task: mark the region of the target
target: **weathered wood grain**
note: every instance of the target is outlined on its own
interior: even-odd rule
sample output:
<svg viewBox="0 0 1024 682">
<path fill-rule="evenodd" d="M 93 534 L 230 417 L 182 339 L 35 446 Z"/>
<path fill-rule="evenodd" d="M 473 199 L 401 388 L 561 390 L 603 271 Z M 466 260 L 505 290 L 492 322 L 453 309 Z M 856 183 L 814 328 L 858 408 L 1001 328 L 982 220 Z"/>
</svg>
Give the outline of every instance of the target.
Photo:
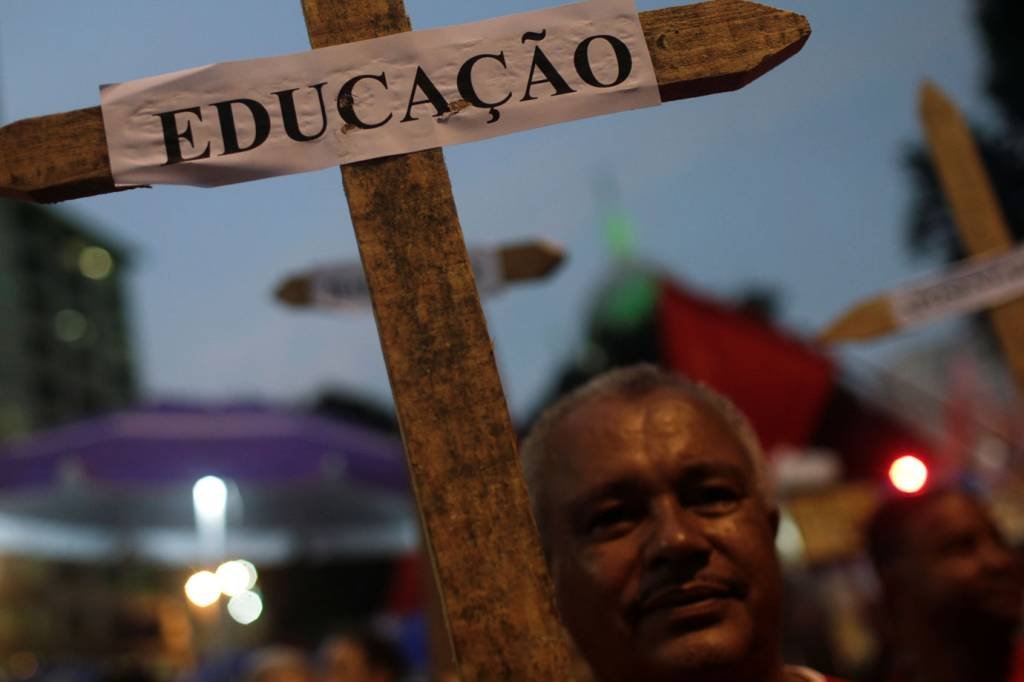
<svg viewBox="0 0 1024 682">
<path fill-rule="evenodd" d="M 713 0 L 708 2 L 641 12 L 639 16 L 654 66 L 663 102 L 739 89 L 780 64 L 800 50 L 809 38 L 811 30 L 807 19 L 801 15 L 742 0 Z"/>
<path fill-rule="evenodd" d="M 559 622 L 517 455 L 516 444 L 441 150 L 427 151 L 342 166 L 344 185 L 371 296 L 421 518 L 427 539 L 458 670 L 463 681 L 526 680 L 569 680 L 570 650 Z M 323 47 L 410 29 L 400 0 L 302 0 L 312 47 Z"/>
<path fill-rule="evenodd" d="M 654 64 L 662 100 L 667 101 L 738 89 L 798 52 L 810 35 L 810 27 L 804 16 L 741 0 L 714 0 L 702 3 L 642 12 L 639 16 Z M 0 128 L 0 196 L 48 203 L 114 191 L 99 107 L 28 119 Z M 374 37 L 372 27 L 363 29 L 363 38 Z M 390 7 L 391 17 L 398 16 L 396 7 Z"/>
<path fill-rule="evenodd" d="M 945 196 L 952 210 L 956 227 L 967 252 L 972 256 L 996 255 L 1010 249 L 1014 243 L 1006 224 L 1006 220 L 969 127 L 954 103 L 934 85 L 926 83 L 920 92 L 920 111 L 933 161 Z M 1004 355 L 1020 390 L 1024 390 L 1024 297 L 990 309 L 990 316 L 1000 341 Z"/>
<path fill-rule="evenodd" d="M 0 196 L 39 203 L 48 203 L 118 191 L 112 179 L 100 106 L 17 121 L 0 128 Z"/>
</svg>

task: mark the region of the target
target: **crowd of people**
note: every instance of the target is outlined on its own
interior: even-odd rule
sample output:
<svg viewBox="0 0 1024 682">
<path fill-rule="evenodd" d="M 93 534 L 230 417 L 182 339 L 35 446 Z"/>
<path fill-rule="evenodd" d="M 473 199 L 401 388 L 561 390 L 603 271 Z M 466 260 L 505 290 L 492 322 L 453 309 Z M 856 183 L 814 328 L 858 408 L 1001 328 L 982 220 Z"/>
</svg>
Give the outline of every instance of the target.
<svg viewBox="0 0 1024 682">
<path fill-rule="evenodd" d="M 782 659 L 783 580 L 775 543 L 780 517 L 767 462 L 749 421 L 726 398 L 705 386 L 646 364 L 611 371 L 561 398 L 544 412 L 521 444 L 523 468 L 561 619 L 578 653 L 578 682 L 826 682 L 834 679 Z M 864 672 L 863 682 L 1024 682 L 1024 641 L 1021 637 L 1024 565 L 974 494 L 953 484 L 936 486 L 921 494 L 885 500 L 863 532 L 879 588 L 882 653 L 873 669 Z M 357 629 L 328 638 L 314 653 L 277 645 L 249 654 L 233 678 L 248 682 L 408 682 L 410 670 L 398 644 L 371 629 Z"/>
<path fill-rule="evenodd" d="M 774 544 L 780 518 L 765 457 L 749 421 L 724 397 L 702 385 L 647 365 L 615 370 L 566 395 L 545 411 L 521 445 L 524 471 L 561 618 L 578 652 L 580 675 L 596 682 L 825 682 L 833 679 L 808 668 L 787 664 L 782 655 L 782 573 Z M 1024 682 L 1024 648 L 1019 637 L 1024 596 L 1024 565 L 974 495 L 951 485 L 884 502 L 864 532 L 881 593 L 883 655 L 864 679 L 873 682 Z M 244 675 L 245 682 L 404 682 L 408 670 L 396 645 L 366 629 L 330 638 L 313 657 L 286 647 L 269 648 L 249 658 Z"/>
<path fill-rule="evenodd" d="M 749 422 L 727 399 L 708 388 L 648 365 L 615 370 L 563 397 L 543 414 L 522 445 L 524 469 L 562 620 L 597 682 L 820 682 L 830 679 L 810 669 L 786 665 L 780 653 L 782 579 L 774 542 L 780 520 L 763 454 Z M 872 677 L 879 682 L 1020 682 L 1024 677 L 1019 640 L 1024 589 L 1024 565 L 974 497 L 954 486 L 883 503 L 865 532 L 881 586 L 886 654 Z"/>
</svg>

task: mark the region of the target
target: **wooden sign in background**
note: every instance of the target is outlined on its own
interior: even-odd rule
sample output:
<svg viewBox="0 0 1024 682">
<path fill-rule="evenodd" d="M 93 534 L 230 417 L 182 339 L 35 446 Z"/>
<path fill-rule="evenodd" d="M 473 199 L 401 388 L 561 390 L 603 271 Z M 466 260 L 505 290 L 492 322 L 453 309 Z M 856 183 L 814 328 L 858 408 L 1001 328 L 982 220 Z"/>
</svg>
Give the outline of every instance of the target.
<svg viewBox="0 0 1024 682">
<path fill-rule="evenodd" d="M 949 203 L 958 233 L 967 253 L 976 256 L 1000 254 L 1010 249 L 1013 243 L 1006 221 L 968 124 L 950 99 L 931 83 L 925 83 L 920 92 L 920 110 L 934 164 L 946 198 Z M 1024 297 L 992 308 L 990 315 L 1006 359 L 1020 389 L 1024 389 Z"/>
<path fill-rule="evenodd" d="M 976 259 L 989 258 L 1005 254 L 1015 246 L 1004 215 L 967 122 L 955 105 L 941 90 L 931 83 L 925 83 L 920 90 L 920 113 L 933 163 L 952 213 L 954 224 L 966 252 Z M 875 338 L 895 331 L 900 327 L 887 297 L 877 296 L 858 302 L 829 325 L 819 338 L 826 343 Z M 1017 298 L 991 308 L 989 313 L 1005 357 L 1019 389 L 1024 389 L 1024 298 Z"/>
<path fill-rule="evenodd" d="M 963 260 L 940 272 L 857 303 L 828 325 L 818 338 L 825 343 L 876 338 L 899 330 L 951 316 L 962 315 L 981 311 L 1024 296 L 1024 247 L 1017 247 L 996 255 L 987 255 Z"/>
<path fill-rule="evenodd" d="M 533 241 L 506 245 L 498 249 L 479 249 L 469 252 L 479 294 L 491 293 L 510 283 L 545 278 L 560 266 L 564 258 L 564 252 L 560 247 L 546 241 Z M 321 267 L 287 277 L 275 289 L 276 298 L 287 305 L 297 307 L 321 307 L 331 309 L 364 305 L 369 306 L 369 297 L 361 264 L 353 262 Z"/>
</svg>

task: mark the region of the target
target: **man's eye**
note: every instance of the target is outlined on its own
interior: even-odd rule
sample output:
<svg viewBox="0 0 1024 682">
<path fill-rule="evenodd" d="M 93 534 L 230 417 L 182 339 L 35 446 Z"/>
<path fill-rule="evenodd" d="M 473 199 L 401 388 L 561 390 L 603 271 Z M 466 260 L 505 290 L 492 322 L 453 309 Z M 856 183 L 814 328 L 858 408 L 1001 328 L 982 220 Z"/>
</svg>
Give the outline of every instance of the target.
<svg viewBox="0 0 1024 682">
<path fill-rule="evenodd" d="M 617 505 L 600 510 L 590 517 L 588 524 L 588 529 L 590 533 L 595 534 L 610 533 L 619 530 L 624 530 L 633 520 L 634 515 L 628 506 L 622 505 Z"/>
<path fill-rule="evenodd" d="M 741 491 L 733 487 L 722 485 L 710 485 L 701 487 L 694 492 L 689 502 L 689 506 L 695 507 L 700 512 L 712 514 L 722 514 L 730 512 L 738 506 L 742 497 Z"/>
</svg>

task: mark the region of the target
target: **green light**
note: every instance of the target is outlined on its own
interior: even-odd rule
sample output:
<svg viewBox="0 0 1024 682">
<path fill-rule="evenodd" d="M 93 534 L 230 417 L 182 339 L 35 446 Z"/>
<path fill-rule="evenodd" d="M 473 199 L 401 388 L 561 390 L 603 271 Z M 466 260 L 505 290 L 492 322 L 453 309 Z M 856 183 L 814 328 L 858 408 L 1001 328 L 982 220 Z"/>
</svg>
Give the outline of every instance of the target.
<svg viewBox="0 0 1024 682">
<path fill-rule="evenodd" d="M 79 254 L 78 261 L 79 269 L 82 275 L 90 279 L 97 280 L 102 280 L 107 278 L 113 270 L 113 259 L 111 255 L 107 250 L 97 246 L 90 246 L 82 249 Z"/>
<path fill-rule="evenodd" d="M 620 277 L 603 295 L 597 311 L 597 323 L 609 329 L 629 329 L 648 317 L 654 309 L 658 295 L 658 282 L 655 276 L 646 272 L 631 272 Z"/>
<path fill-rule="evenodd" d="M 605 237 L 608 247 L 615 256 L 624 259 L 631 258 L 635 251 L 635 230 L 631 218 L 622 210 L 616 209 L 608 212 L 604 217 L 604 225 Z"/>
</svg>

